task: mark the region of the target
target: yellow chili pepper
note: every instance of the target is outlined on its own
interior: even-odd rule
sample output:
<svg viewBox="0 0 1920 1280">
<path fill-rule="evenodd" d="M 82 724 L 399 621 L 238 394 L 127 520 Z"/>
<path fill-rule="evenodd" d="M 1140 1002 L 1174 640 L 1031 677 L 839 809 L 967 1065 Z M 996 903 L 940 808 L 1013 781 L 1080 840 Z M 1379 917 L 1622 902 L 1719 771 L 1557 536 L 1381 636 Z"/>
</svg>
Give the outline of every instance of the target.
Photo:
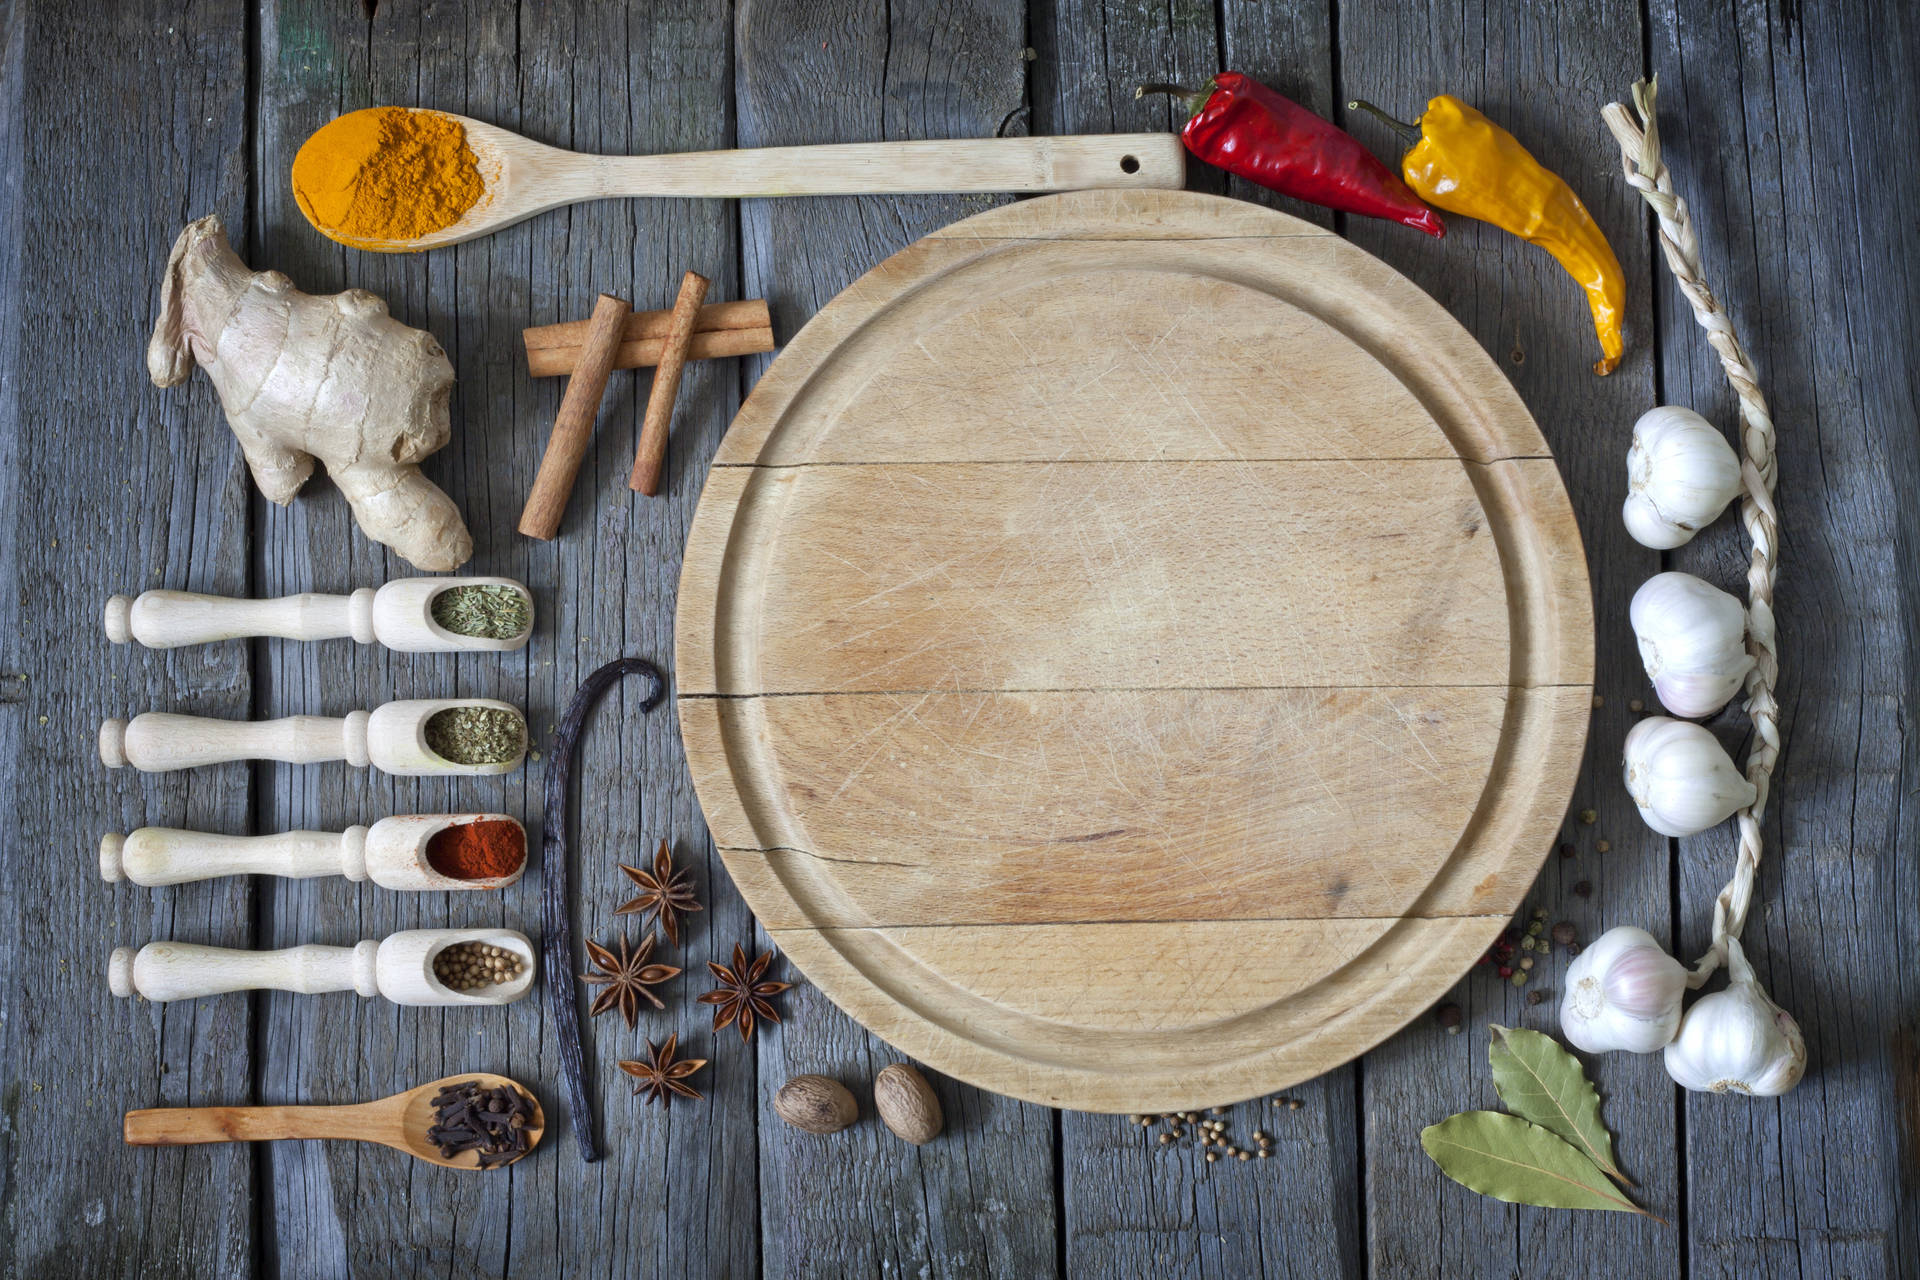
<svg viewBox="0 0 1920 1280">
<path fill-rule="evenodd" d="M 1576 194 L 1561 177 L 1539 164 L 1515 137 L 1454 96 L 1442 95 L 1432 98 L 1419 121 L 1419 139 L 1403 157 L 1402 173 L 1409 186 L 1432 206 L 1488 222 L 1547 250 L 1586 291 L 1603 358 L 1593 366 L 1597 375 L 1609 374 L 1619 363 L 1624 349 L 1621 327 L 1625 303 L 1625 276 L 1607 239 Z M 1410 135 L 1414 129 L 1364 102 L 1353 102 L 1349 109 L 1369 110 Z"/>
</svg>

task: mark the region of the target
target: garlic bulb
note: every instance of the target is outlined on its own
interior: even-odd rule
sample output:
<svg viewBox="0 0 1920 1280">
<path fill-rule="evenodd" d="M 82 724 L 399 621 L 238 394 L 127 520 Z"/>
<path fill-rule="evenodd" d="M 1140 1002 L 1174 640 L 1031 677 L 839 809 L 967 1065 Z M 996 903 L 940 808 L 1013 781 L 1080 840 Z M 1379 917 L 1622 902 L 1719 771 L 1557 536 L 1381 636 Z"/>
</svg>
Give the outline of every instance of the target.
<svg viewBox="0 0 1920 1280">
<path fill-rule="evenodd" d="M 1674 837 L 1691 836 L 1716 825 L 1756 800 L 1756 787 L 1741 774 L 1713 734 L 1698 724 L 1656 716 L 1641 720 L 1626 736 L 1624 770 L 1626 786 L 1643 819 L 1655 832 Z"/>
<path fill-rule="evenodd" d="M 1746 613 L 1739 599 L 1687 573 L 1665 572 L 1653 576 L 1634 594 L 1629 614 L 1646 671 L 1663 706 L 1679 717 L 1701 718 L 1719 711 L 1739 689 L 1756 661 L 1744 649 Z"/>
<path fill-rule="evenodd" d="M 1732 1091 L 1757 1096 L 1775 1096 L 1791 1090 L 1801 1079 L 1806 1065 L 1805 1041 L 1795 1020 L 1772 1002 L 1759 985 L 1737 939 L 1727 939 L 1729 984 L 1727 989 L 1704 996 L 1686 1012 L 1676 1038 L 1664 1050 L 1664 1061 L 1671 1078 L 1688 1090 L 1721 1093 Z"/>
<path fill-rule="evenodd" d="M 1581 1050 L 1597 1053 L 1619 1050 L 1648 1054 L 1669 1043 L 1680 1023 L 1682 996 L 1686 986 L 1687 970 L 1642 929 L 1621 925 L 1605 932 L 1575 958 L 1567 973 L 1568 987 L 1560 1009 L 1561 1028 L 1567 1040 Z"/>
<path fill-rule="evenodd" d="M 1628 533 L 1644 546 L 1667 550 L 1685 544 L 1701 529 L 1717 518 L 1741 489 L 1740 460 L 1722 433 L 1700 415 L 1679 406 L 1661 406 L 1644 413 L 1635 423 L 1628 459 L 1629 493 L 1622 510 Z"/>
</svg>

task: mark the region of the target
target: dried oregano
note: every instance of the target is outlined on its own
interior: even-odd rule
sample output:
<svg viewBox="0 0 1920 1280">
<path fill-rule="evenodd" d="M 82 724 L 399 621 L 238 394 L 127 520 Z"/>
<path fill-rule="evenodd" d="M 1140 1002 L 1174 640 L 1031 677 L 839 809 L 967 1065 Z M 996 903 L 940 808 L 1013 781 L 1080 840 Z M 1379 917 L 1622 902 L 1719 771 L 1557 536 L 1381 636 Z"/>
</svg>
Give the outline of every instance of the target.
<svg viewBox="0 0 1920 1280">
<path fill-rule="evenodd" d="M 446 630 L 462 636 L 504 640 L 518 637 L 526 631 L 531 621 L 531 610 L 526 594 L 515 588 L 498 584 L 475 584 L 451 587 L 433 596 L 431 611 L 433 621 Z"/>
<path fill-rule="evenodd" d="M 459 705 L 438 711 L 428 719 L 424 731 L 428 747 L 444 759 L 461 765 L 482 765 L 504 763 L 517 757 L 523 748 L 526 736 L 524 721 L 517 711 L 489 706 Z"/>
</svg>

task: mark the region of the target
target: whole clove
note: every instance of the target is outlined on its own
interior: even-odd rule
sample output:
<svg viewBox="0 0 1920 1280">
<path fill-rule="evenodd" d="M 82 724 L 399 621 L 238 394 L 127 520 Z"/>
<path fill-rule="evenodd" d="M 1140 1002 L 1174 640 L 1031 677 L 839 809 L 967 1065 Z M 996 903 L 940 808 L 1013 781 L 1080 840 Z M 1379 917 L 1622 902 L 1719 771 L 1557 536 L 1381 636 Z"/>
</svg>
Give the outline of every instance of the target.
<svg viewBox="0 0 1920 1280">
<path fill-rule="evenodd" d="M 530 1097 L 508 1084 L 484 1088 L 478 1080 L 465 1080 L 450 1085 L 432 1098 L 435 1114 L 426 1136 L 446 1160 L 467 1151 L 474 1151 L 482 1170 L 509 1163 L 525 1154 L 530 1146 L 525 1126 L 531 1122 L 535 1111 Z"/>
</svg>

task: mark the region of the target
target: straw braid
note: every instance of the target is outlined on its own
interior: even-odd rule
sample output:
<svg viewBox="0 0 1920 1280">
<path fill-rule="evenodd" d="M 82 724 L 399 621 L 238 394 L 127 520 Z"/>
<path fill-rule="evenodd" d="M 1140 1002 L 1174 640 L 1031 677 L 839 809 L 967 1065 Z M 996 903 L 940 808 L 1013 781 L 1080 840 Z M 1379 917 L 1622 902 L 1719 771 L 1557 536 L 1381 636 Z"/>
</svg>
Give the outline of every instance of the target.
<svg viewBox="0 0 1920 1280">
<path fill-rule="evenodd" d="M 1741 345 L 1727 316 L 1704 280 L 1697 240 L 1686 203 L 1673 193 L 1670 175 L 1662 162 L 1655 110 L 1657 79 L 1635 83 L 1633 92 L 1638 124 L 1621 103 L 1610 104 L 1601 111 L 1604 122 L 1620 144 L 1626 180 L 1656 213 L 1664 258 L 1709 340 L 1740 403 L 1743 491 L 1739 515 L 1753 546 L 1748 570 L 1747 649 L 1756 661 L 1745 682 L 1746 707 L 1755 728 L 1745 774 L 1757 791 L 1754 803 L 1735 814 L 1739 837 L 1735 872 L 1716 899 L 1711 948 L 1697 961 L 1688 985 L 1699 988 L 1726 959 L 1729 940 L 1740 935 L 1751 901 L 1762 848 L 1762 822 L 1771 775 L 1781 748 L 1778 705 L 1774 695 L 1778 666 L 1773 600 L 1778 546 L 1778 519 L 1772 496 L 1776 477 L 1775 430 L 1752 362 Z"/>
</svg>

